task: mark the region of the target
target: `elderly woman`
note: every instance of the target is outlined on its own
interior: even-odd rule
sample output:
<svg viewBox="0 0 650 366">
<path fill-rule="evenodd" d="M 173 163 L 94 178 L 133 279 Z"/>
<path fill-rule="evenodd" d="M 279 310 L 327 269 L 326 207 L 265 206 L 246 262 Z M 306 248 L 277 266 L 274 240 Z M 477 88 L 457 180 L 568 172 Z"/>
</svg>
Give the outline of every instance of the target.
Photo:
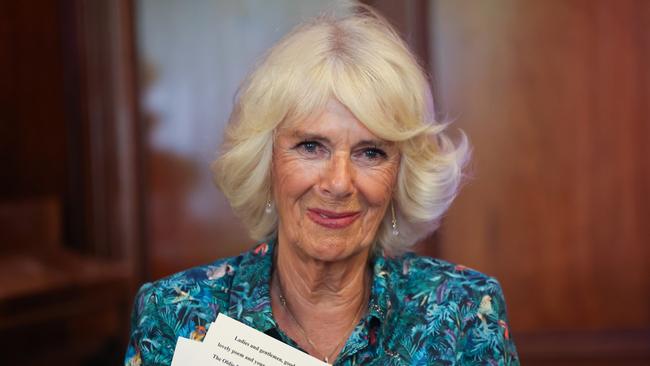
<svg viewBox="0 0 650 366">
<path fill-rule="evenodd" d="M 366 11 L 338 18 L 320 17 L 297 28 L 273 47 L 241 87 L 229 125 L 222 154 L 213 166 L 218 186 L 225 193 L 233 209 L 260 243 L 251 251 L 144 285 L 136 298 L 126 364 L 169 365 L 178 336 L 202 340 L 206 325 L 223 313 L 318 358 L 337 365 L 519 364 L 516 351 L 509 335 L 503 296 L 497 281 L 473 270 L 406 252 L 409 247 L 434 229 L 457 192 L 469 151 L 465 138 L 455 145 L 443 134 L 444 125 L 434 121 L 432 97 L 424 74 L 400 37 L 379 17 Z"/>
</svg>

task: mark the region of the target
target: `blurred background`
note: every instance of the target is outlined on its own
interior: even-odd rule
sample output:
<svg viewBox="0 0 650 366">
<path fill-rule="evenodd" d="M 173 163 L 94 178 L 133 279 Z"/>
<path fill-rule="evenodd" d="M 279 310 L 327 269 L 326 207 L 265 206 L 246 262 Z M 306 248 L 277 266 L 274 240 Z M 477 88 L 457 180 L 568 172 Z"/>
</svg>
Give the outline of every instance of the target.
<svg viewBox="0 0 650 366">
<path fill-rule="evenodd" d="M 113 365 L 121 362 L 128 334 L 130 309 L 135 291 L 143 283 L 195 265 L 242 252 L 252 244 L 212 181 L 209 166 L 219 147 L 238 84 L 266 49 L 299 22 L 332 7 L 332 2 L 312 0 L 188 0 L 37 0 L 0 2 L 0 314 L 0 365 Z M 511 330 L 524 365 L 650 365 L 650 31 L 650 1 L 640 0 L 552 0 L 544 1 L 368 0 L 399 29 L 431 76 L 439 115 L 467 133 L 475 149 L 469 180 L 437 233 L 419 245 L 419 252 L 463 264 L 499 278 L 508 301 Z"/>
</svg>

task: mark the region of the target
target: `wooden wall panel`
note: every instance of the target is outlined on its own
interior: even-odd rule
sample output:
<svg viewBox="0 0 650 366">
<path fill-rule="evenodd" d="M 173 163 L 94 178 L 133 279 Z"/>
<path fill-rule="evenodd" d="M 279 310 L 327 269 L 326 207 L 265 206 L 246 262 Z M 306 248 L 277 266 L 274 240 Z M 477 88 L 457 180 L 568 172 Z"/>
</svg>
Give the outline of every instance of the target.
<svg viewBox="0 0 650 366">
<path fill-rule="evenodd" d="M 4 199 L 37 195 L 44 196 L 51 195 L 62 197 L 67 181 L 66 156 L 66 117 L 64 109 L 64 92 L 61 18 L 58 2 L 47 2 L 37 8 L 21 2 L 0 2 L 0 154 L 2 161 L 0 172 L 0 198 Z"/>
<path fill-rule="evenodd" d="M 525 2 L 510 0 L 483 2 L 439 1 L 432 1 L 431 16 L 432 63 L 443 111 L 458 122 L 454 125 L 466 131 L 474 145 L 473 176 L 450 211 L 442 230 L 441 256 L 498 276 L 506 292 L 514 335 L 521 334 L 521 353 L 560 354 L 579 358 L 621 333 L 631 342 L 620 342 L 609 354 L 625 354 L 627 347 L 650 339 L 650 211 L 648 106 L 650 99 L 650 3 L 641 0 L 609 1 L 580 0 Z M 635 352 L 650 361 L 650 341 Z M 573 350 L 562 342 L 576 345 Z"/>
<path fill-rule="evenodd" d="M 137 239 L 140 223 L 135 217 L 138 197 L 135 193 L 134 114 L 134 84 L 130 0 L 108 1 L 59 0 L 46 2 L 2 1 L 0 7 L 0 156 L 3 163 L 0 176 L 0 332 L 1 353 L 0 365 L 20 364 L 115 365 L 122 359 L 127 337 L 132 294 L 128 291 L 140 243 Z"/>
</svg>

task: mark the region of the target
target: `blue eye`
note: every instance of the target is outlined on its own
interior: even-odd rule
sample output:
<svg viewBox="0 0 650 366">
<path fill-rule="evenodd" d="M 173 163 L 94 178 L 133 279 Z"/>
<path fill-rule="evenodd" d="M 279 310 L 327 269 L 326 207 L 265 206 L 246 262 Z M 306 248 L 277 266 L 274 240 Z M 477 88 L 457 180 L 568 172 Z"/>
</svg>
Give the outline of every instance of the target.
<svg viewBox="0 0 650 366">
<path fill-rule="evenodd" d="M 373 147 L 366 147 L 356 151 L 353 155 L 353 159 L 362 165 L 371 166 L 375 166 L 382 163 L 388 159 L 388 154 L 383 150 L 379 148 Z"/>
<path fill-rule="evenodd" d="M 319 143 L 312 141 L 306 141 L 299 144 L 305 152 L 314 153 L 317 151 Z"/>
<path fill-rule="evenodd" d="M 368 148 L 363 151 L 363 154 L 365 158 L 370 160 L 374 160 L 382 158 L 382 159 L 387 157 L 387 155 L 383 150 L 376 148 Z"/>
<path fill-rule="evenodd" d="M 325 152 L 325 149 L 321 143 L 316 141 L 310 140 L 306 140 L 308 141 L 303 141 L 297 144 L 294 148 L 299 152 L 304 155 L 311 156 L 317 156 Z"/>
</svg>

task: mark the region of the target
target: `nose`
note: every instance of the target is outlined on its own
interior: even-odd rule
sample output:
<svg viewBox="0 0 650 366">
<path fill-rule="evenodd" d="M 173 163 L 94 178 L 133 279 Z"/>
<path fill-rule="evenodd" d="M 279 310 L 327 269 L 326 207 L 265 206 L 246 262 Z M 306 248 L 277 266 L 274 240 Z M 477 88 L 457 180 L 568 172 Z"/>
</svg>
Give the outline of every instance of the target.
<svg viewBox="0 0 650 366">
<path fill-rule="evenodd" d="M 327 164 L 321 176 L 321 189 L 323 193 L 331 198 L 344 198 L 350 196 L 353 192 L 354 187 L 353 182 L 353 168 L 348 154 L 342 153 L 334 155 L 332 159 Z"/>
</svg>

